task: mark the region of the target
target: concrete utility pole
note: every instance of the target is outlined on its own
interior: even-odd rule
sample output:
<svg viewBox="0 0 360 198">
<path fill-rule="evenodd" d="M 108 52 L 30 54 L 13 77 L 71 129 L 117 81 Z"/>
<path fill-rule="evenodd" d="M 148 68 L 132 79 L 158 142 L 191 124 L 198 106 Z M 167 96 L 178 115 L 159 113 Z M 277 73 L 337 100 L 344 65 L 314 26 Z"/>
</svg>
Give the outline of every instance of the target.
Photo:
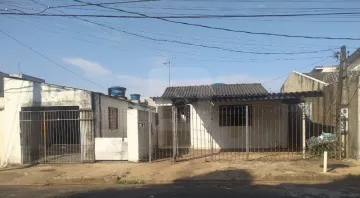
<svg viewBox="0 0 360 198">
<path fill-rule="evenodd" d="M 169 84 L 167 85 L 170 87 L 171 71 L 170 67 L 171 69 L 171 65 L 170 61 L 168 61 L 164 63 L 163 64 L 168 66 L 168 70 L 169 74 L 168 72 L 169 81 L 168 79 L 169 83 L 168 81 Z"/>
<path fill-rule="evenodd" d="M 346 77 L 346 55 L 347 57 L 346 50 L 346 46 L 341 46 L 340 57 L 339 71 L 338 82 L 337 92 L 336 101 L 336 114 L 335 112 L 336 120 L 336 132 L 339 139 L 338 151 L 340 152 L 339 155 L 339 159 L 341 159 L 342 155 L 342 150 L 341 146 L 342 142 L 341 127 L 341 111 L 342 99 L 343 85 L 343 81 Z"/>
</svg>

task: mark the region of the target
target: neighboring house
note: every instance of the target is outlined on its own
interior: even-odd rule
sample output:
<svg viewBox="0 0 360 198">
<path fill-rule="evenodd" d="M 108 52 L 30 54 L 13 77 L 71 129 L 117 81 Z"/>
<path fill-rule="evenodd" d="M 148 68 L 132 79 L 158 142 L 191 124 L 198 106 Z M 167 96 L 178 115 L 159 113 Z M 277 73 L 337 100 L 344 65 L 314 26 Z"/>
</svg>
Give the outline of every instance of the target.
<svg viewBox="0 0 360 198">
<path fill-rule="evenodd" d="M 4 127 L 5 123 L 4 122 L 5 113 L 4 112 L 4 88 L 3 79 L 9 75 L 0 71 L 0 157 L 4 155 L 4 150 L 2 144 L 1 146 L 1 141 L 4 137 L 3 138 Z"/>
<path fill-rule="evenodd" d="M 154 97 L 159 118 L 158 131 L 158 149 L 168 149 L 173 148 L 174 144 L 177 151 L 177 156 L 187 153 L 193 153 L 212 154 L 222 152 L 236 152 L 243 151 L 244 153 L 278 151 L 299 152 L 302 146 L 301 141 L 301 129 L 298 129 L 302 124 L 289 121 L 289 118 L 298 112 L 298 105 L 303 97 L 318 97 L 322 94 L 317 92 L 279 93 L 270 93 L 260 84 L 215 84 L 211 85 L 168 87 L 161 97 Z"/>
<path fill-rule="evenodd" d="M 337 91 L 339 78 L 338 71 L 338 66 L 318 66 L 308 73 L 292 72 L 285 81 L 281 89 L 282 93 L 304 91 L 323 91 L 325 97 L 321 98 L 308 98 L 304 100 L 312 106 L 313 116 L 309 119 L 312 123 L 323 126 L 331 126 L 327 128 L 333 128 L 335 127 L 336 111 L 336 96 L 340 93 Z M 342 122 L 342 126 L 346 126 L 342 130 L 343 147 L 344 157 L 349 157 L 357 159 L 360 159 L 360 122 L 358 121 L 360 112 L 359 93 L 360 58 L 360 47 L 346 59 L 347 71 L 345 80 L 343 81 L 342 100 L 341 108 L 342 108 L 343 117 L 348 121 Z M 333 129 L 330 131 L 322 127 L 312 129 L 314 130 L 318 130 L 318 133 L 325 132 L 337 132 Z"/>
<path fill-rule="evenodd" d="M 44 80 L 24 75 L 10 75 L 3 78 L 4 92 L 4 115 L 0 121 L 5 124 L 0 132 L 0 165 L 7 164 L 30 163 L 36 162 L 41 163 L 59 163 L 92 162 L 98 160 L 128 160 L 128 135 L 133 132 L 128 130 L 128 124 L 138 126 L 139 118 L 137 117 L 129 121 L 128 116 L 128 110 L 146 115 L 146 112 L 155 112 L 155 108 L 141 103 L 128 100 L 124 97 L 115 97 L 92 91 L 68 87 L 45 83 Z M 139 140 L 134 140 L 131 149 L 138 144 Z M 142 121 L 147 123 L 148 117 L 144 117 Z"/>
</svg>

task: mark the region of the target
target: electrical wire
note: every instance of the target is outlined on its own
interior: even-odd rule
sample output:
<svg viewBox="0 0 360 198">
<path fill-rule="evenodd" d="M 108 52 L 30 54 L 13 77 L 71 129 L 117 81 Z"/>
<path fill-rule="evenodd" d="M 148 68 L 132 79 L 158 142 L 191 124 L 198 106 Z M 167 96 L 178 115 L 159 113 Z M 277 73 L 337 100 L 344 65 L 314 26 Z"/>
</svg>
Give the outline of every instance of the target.
<svg viewBox="0 0 360 198">
<path fill-rule="evenodd" d="M 140 14 L 145 16 L 139 16 L 117 15 L 94 14 L 43 14 L 44 11 L 37 13 L 15 13 L 17 12 L 0 13 L 3 15 L 15 15 L 34 16 L 57 17 L 67 16 L 76 17 L 84 17 L 107 18 L 120 18 L 143 19 L 149 18 L 164 19 L 211 19 L 216 18 L 214 19 L 229 18 L 254 18 L 277 17 L 289 17 L 312 16 L 332 16 L 343 15 L 350 16 L 354 15 L 356 16 L 360 15 L 360 12 L 345 12 L 339 13 L 341 12 L 335 13 L 317 13 L 285 14 L 264 14 L 242 15 L 237 14 L 221 15 L 214 15 L 216 14 L 210 15 L 155 15 L 151 16 L 142 14 Z M 44 10 L 52 9 L 50 7 Z M 105 7 L 111 9 L 113 8 L 107 7 Z"/>
<path fill-rule="evenodd" d="M 171 40 L 154 38 L 123 30 L 119 29 L 109 26 L 96 22 L 85 19 L 82 18 L 82 20 L 99 26 L 108 28 L 117 31 L 130 35 L 154 41 L 165 42 L 175 43 L 180 44 L 191 46 L 207 48 L 220 50 L 232 52 L 242 53 L 246 54 L 267 55 L 286 55 L 305 54 L 309 54 L 322 52 L 331 51 L 334 49 L 328 49 L 313 51 L 292 52 L 255 52 L 249 51 L 237 50 L 226 48 L 215 46 L 206 45 L 200 44 L 195 44 L 187 42 L 179 41 L 175 40 Z"/>
<path fill-rule="evenodd" d="M 26 48 L 37 54 L 42 57 L 58 66 L 75 75 L 92 84 L 105 89 L 105 87 L 98 84 L 84 77 L 69 69 L 56 62 L 39 52 L 35 50 L 29 46 L 25 44 L 9 34 L 0 29 L 0 32 L 10 38 Z"/>
<path fill-rule="evenodd" d="M 306 60 L 322 58 L 324 57 L 317 57 L 295 58 L 289 58 L 267 59 L 260 59 L 238 60 L 229 60 L 229 57 L 220 57 L 218 58 L 228 59 L 226 60 L 204 59 L 181 58 L 178 57 L 171 57 L 177 59 L 192 60 L 204 62 L 225 62 L 229 63 L 242 62 L 256 62 L 261 60 L 266 62 L 271 61 L 283 61 L 302 60 Z M 110 42 L 119 43 L 123 44 L 123 43 L 119 41 L 101 37 L 85 33 L 80 32 L 65 28 L 57 26 L 53 24 L 48 24 L 54 27 L 79 34 L 88 36 L 99 39 L 105 40 Z M 150 49 L 165 52 L 175 53 L 189 55 L 198 57 L 202 55 L 192 53 L 180 52 L 168 50 L 153 48 Z M 69 36 L 73 39 L 93 44 L 98 46 L 99 44 L 87 40 L 81 39 L 71 36 Z M 43 30 L 60 35 L 60 34 L 51 30 L 43 28 L 37 25 L 33 25 L 36 27 Z M 8 17 L 26 24 L 30 24 L 28 22 L 9 16 Z M 133 50 L 125 49 L 116 47 L 115 49 L 117 49 L 123 51 L 132 52 L 136 52 Z M 155 54 L 151 54 L 150 55 L 155 56 L 159 56 L 168 57 L 166 56 Z"/>
<path fill-rule="evenodd" d="M 309 67 L 313 67 L 320 62 L 321 62 L 325 61 L 329 58 L 333 56 L 325 56 L 327 57 L 323 57 L 323 59 L 315 62 L 310 65 L 312 66 L 307 66 L 297 69 L 296 68 L 293 70 L 298 70 L 300 71 L 304 69 Z M 278 77 L 277 77 L 268 81 L 262 82 L 262 84 L 268 83 L 274 81 L 285 77 L 289 75 L 289 73 L 286 74 Z"/>
<path fill-rule="evenodd" d="M 307 54 L 318 53 L 322 52 L 331 51 L 334 49 L 328 49 L 313 51 L 292 52 L 259 52 L 253 51 L 235 50 L 233 49 L 216 46 L 200 44 L 195 44 L 193 43 L 180 41 L 176 40 L 160 39 L 147 36 L 136 33 L 131 32 L 120 29 L 115 28 L 96 22 L 88 20 L 83 18 L 75 17 L 75 18 L 94 24 L 124 33 L 130 35 L 149 40 L 160 42 L 174 43 L 184 45 L 198 47 L 214 49 L 231 52 L 242 53 L 246 54 L 267 55 L 286 55 Z M 96 4 L 94 5 L 98 5 L 100 4 Z"/>
<path fill-rule="evenodd" d="M 273 36 L 282 37 L 295 38 L 316 39 L 337 40 L 360 40 L 360 38 L 342 37 L 335 37 L 315 36 L 310 36 L 296 35 L 280 34 L 274 33 L 256 32 L 240 30 L 235 30 L 227 28 L 217 27 L 200 24 L 191 23 L 187 22 L 176 21 L 158 17 L 154 17 L 143 14 L 138 12 L 128 11 L 122 9 L 104 6 L 102 5 L 85 2 L 78 0 L 74 0 L 74 1 L 104 8 L 116 10 L 129 14 L 133 14 L 149 18 L 156 19 L 164 21 L 171 23 L 181 24 L 183 25 L 199 27 L 209 29 L 225 31 L 229 32 L 246 33 L 244 34 L 260 35 Z"/>
</svg>

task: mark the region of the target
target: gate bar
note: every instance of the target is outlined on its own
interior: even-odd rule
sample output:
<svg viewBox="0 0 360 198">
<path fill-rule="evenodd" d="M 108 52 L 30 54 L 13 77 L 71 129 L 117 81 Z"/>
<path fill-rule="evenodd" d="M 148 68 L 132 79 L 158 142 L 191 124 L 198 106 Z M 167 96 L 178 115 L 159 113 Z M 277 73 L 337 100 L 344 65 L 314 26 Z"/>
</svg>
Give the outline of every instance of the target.
<svg viewBox="0 0 360 198">
<path fill-rule="evenodd" d="M 47 160 L 47 139 L 46 134 L 47 136 L 46 131 L 46 125 L 45 110 L 43 113 L 43 120 L 44 134 L 43 133 L 44 137 L 44 150 L 45 164 Z"/>
<path fill-rule="evenodd" d="M 249 156 L 249 115 L 248 104 L 246 107 L 246 147 L 247 159 Z"/>
</svg>

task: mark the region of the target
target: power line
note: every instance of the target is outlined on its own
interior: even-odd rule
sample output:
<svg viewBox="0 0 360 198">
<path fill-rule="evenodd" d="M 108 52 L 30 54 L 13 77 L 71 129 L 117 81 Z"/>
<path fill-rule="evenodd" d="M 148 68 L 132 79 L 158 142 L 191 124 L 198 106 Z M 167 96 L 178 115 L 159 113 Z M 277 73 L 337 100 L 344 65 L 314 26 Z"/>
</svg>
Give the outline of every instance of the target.
<svg viewBox="0 0 360 198">
<path fill-rule="evenodd" d="M 340 37 L 333 37 L 313 36 L 292 35 L 284 34 L 270 33 L 260 32 L 256 32 L 240 30 L 235 30 L 227 28 L 217 27 L 205 25 L 186 22 L 176 21 L 158 17 L 154 17 L 143 14 L 138 12 L 128 11 L 122 9 L 104 6 L 102 5 L 84 2 L 77 0 L 73 0 L 75 1 L 104 8 L 116 10 L 129 14 L 133 14 L 149 18 L 156 19 L 164 21 L 171 23 L 181 24 L 183 25 L 199 27 L 209 29 L 225 31 L 229 32 L 246 33 L 244 34 L 261 35 L 273 36 L 282 37 L 297 38 L 316 39 L 337 40 L 360 40 L 360 38 Z"/>
<path fill-rule="evenodd" d="M 283 61 L 302 60 L 308 60 L 322 58 L 324 57 L 317 57 L 295 58 L 289 58 L 267 59 L 260 59 L 238 60 L 227 60 L 205 59 L 201 59 L 174 57 L 173 56 L 170 58 L 188 60 L 192 60 L 204 62 L 212 62 L 229 63 L 250 62 L 256 62 L 260 60 L 267 62 L 270 61 Z M 95 38 L 118 43 L 123 43 L 116 40 L 109 39 L 92 35 L 91 34 L 83 33 L 75 31 L 65 28 L 56 26 L 57 25 L 49 24 L 52 26 L 57 28 L 62 29 L 80 34 L 89 36 Z M 166 52 L 184 54 L 198 57 L 202 55 L 191 53 L 178 52 L 174 51 L 161 49 L 154 48 L 150 48 L 153 50 L 161 51 Z M 73 39 L 93 44 L 98 46 L 99 44 L 87 40 L 81 39 L 71 36 L 69 36 Z M 39 29 L 43 29 L 52 33 L 60 35 L 60 34 L 51 30 L 40 27 L 41 26 L 33 25 Z M 113 47 L 118 50 L 130 52 L 134 52 L 134 50 L 119 48 L 116 46 L 117 47 Z M 167 56 L 156 54 L 142 53 L 148 55 L 155 56 L 159 56 L 168 58 L 168 56 Z M 7 16 L 15 20 L 19 21 L 23 23 L 28 24 L 28 22 L 23 21 L 10 16 Z M 229 59 L 228 57 L 218 57 L 220 58 Z"/>
<path fill-rule="evenodd" d="M 0 29 L 0 32 L 7 36 L 18 43 L 30 50 L 42 57 L 58 66 L 79 77 L 86 81 L 91 83 L 101 88 L 106 88 L 84 77 L 69 69 L 56 62 L 51 59 L 47 57 L 41 53 L 35 50 L 29 46 L 20 41 L 9 34 Z"/>
<path fill-rule="evenodd" d="M 186 42 L 175 40 L 160 39 L 142 35 L 135 33 L 115 28 L 96 22 L 81 18 L 77 17 L 74 18 L 76 18 L 83 21 L 107 28 L 118 31 L 123 33 L 141 38 L 159 42 L 164 42 L 173 43 L 190 46 L 191 46 L 214 49 L 232 52 L 248 54 L 265 55 L 285 55 L 306 54 L 317 53 L 321 52 L 332 51 L 332 49 L 319 50 L 315 51 L 311 51 L 293 52 L 258 52 L 239 50 L 235 50 L 233 49 L 216 46 L 207 45 L 199 44 L 195 44 L 188 42 Z M 61 11 L 59 11 L 65 14 L 67 14 Z"/>
<path fill-rule="evenodd" d="M 331 51 L 334 49 L 329 49 L 313 51 L 293 52 L 255 52 L 249 51 L 237 50 L 226 48 L 215 46 L 206 45 L 200 44 L 194 44 L 192 43 L 179 41 L 175 40 L 159 39 L 134 33 L 119 29 L 109 26 L 96 22 L 85 19 L 81 19 L 81 20 L 94 24 L 111 29 L 117 31 L 130 35 L 154 41 L 165 42 L 175 43 L 180 44 L 198 47 L 208 48 L 212 49 L 216 49 L 225 51 L 241 53 L 247 54 L 266 55 L 284 55 L 305 54 L 317 53 L 322 52 Z"/>
<path fill-rule="evenodd" d="M 316 66 L 314 65 L 320 62 L 325 61 L 329 58 L 333 56 L 325 56 L 327 57 L 323 57 L 323 59 L 315 62 L 310 65 L 312 66 L 306 66 L 298 69 L 296 70 L 300 70 L 299 71 L 309 67 L 311 67 Z M 288 72 L 287 74 L 277 77 L 268 81 L 262 82 L 262 84 L 268 83 L 274 81 L 285 77 L 289 75 Z"/>
<path fill-rule="evenodd" d="M 51 6 L 49 6 L 42 3 L 38 2 L 34 0 L 31 0 L 32 2 L 48 7 L 46 8 L 42 11 L 39 13 L 42 13 L 46 11 L 48 9 L 66 8 L 70 7 L 87 6 L 89 5 L 80 4 L 70 5 Z M 131 1 L 123 1 L 113 2 L 109 2 L 99 3 L 102 5 L 108 5 L 121 4 L 132 3 L 143 2 L 160 1 L 158 0 L 135 0 Z"/>
<path fill-rule="evenodd" d="M 119 29 L 109 26 L 96 22 L 85 19 L 79 18 L 79 19 L 99 26 L 104 27 L 130 35 L 149 40 L 159 42 L 173 43 L 190 46 L 196 47 L 200 47 L 205 48 L 214 49 L 231 52 L 238 53 L 248 54 L 263 55 L 287 55 L 308 54 L 319 53 L 324 52 L 333 51 L 333 49 L 329 49 L 310 51 L 290 52 L 262 52 L 250 51 L 238 50 L 227 48 L 216 46 L 200 44 L 195 44 L 193 43 L 180 41 L 176 40 L 160 39 L 142 35 L 135 33 Z"/>
<path fill-rule="evenodd" d="M 43 11 L 39 13 L 25 13 L 19 10 L 16 10 L 22 13 L 11 12 L 9 13 L 0 13 L 3 15 L 16 15 L 33 16 L 56 17 L 70 16 L 73 17 L 84 17 L 107 18 L 120 18 L 143 19 L 147 18 L 164 19 L 195 19 L 228 18 L 254 18 L 277 17 L 289 17 L 312 16 L 323 16 L 352 15 L 360 15 L 360 12 L 326 13 L 312 13 L 290 14 L 262 14 L 244 15 L 240 14 L 218 15 L 214 15 L 216 14 L 210 15 L 167 15 L 139 16 L 117 15 L 94 14 L 44 14 Z M 114 9 L 109 7 L 105 7 L 103 8 Z M 51 7 L 46 9 L 46 10 L 51 9 Z M 116 9 L 118 8 L 113 8 Z"/>
</svg>

